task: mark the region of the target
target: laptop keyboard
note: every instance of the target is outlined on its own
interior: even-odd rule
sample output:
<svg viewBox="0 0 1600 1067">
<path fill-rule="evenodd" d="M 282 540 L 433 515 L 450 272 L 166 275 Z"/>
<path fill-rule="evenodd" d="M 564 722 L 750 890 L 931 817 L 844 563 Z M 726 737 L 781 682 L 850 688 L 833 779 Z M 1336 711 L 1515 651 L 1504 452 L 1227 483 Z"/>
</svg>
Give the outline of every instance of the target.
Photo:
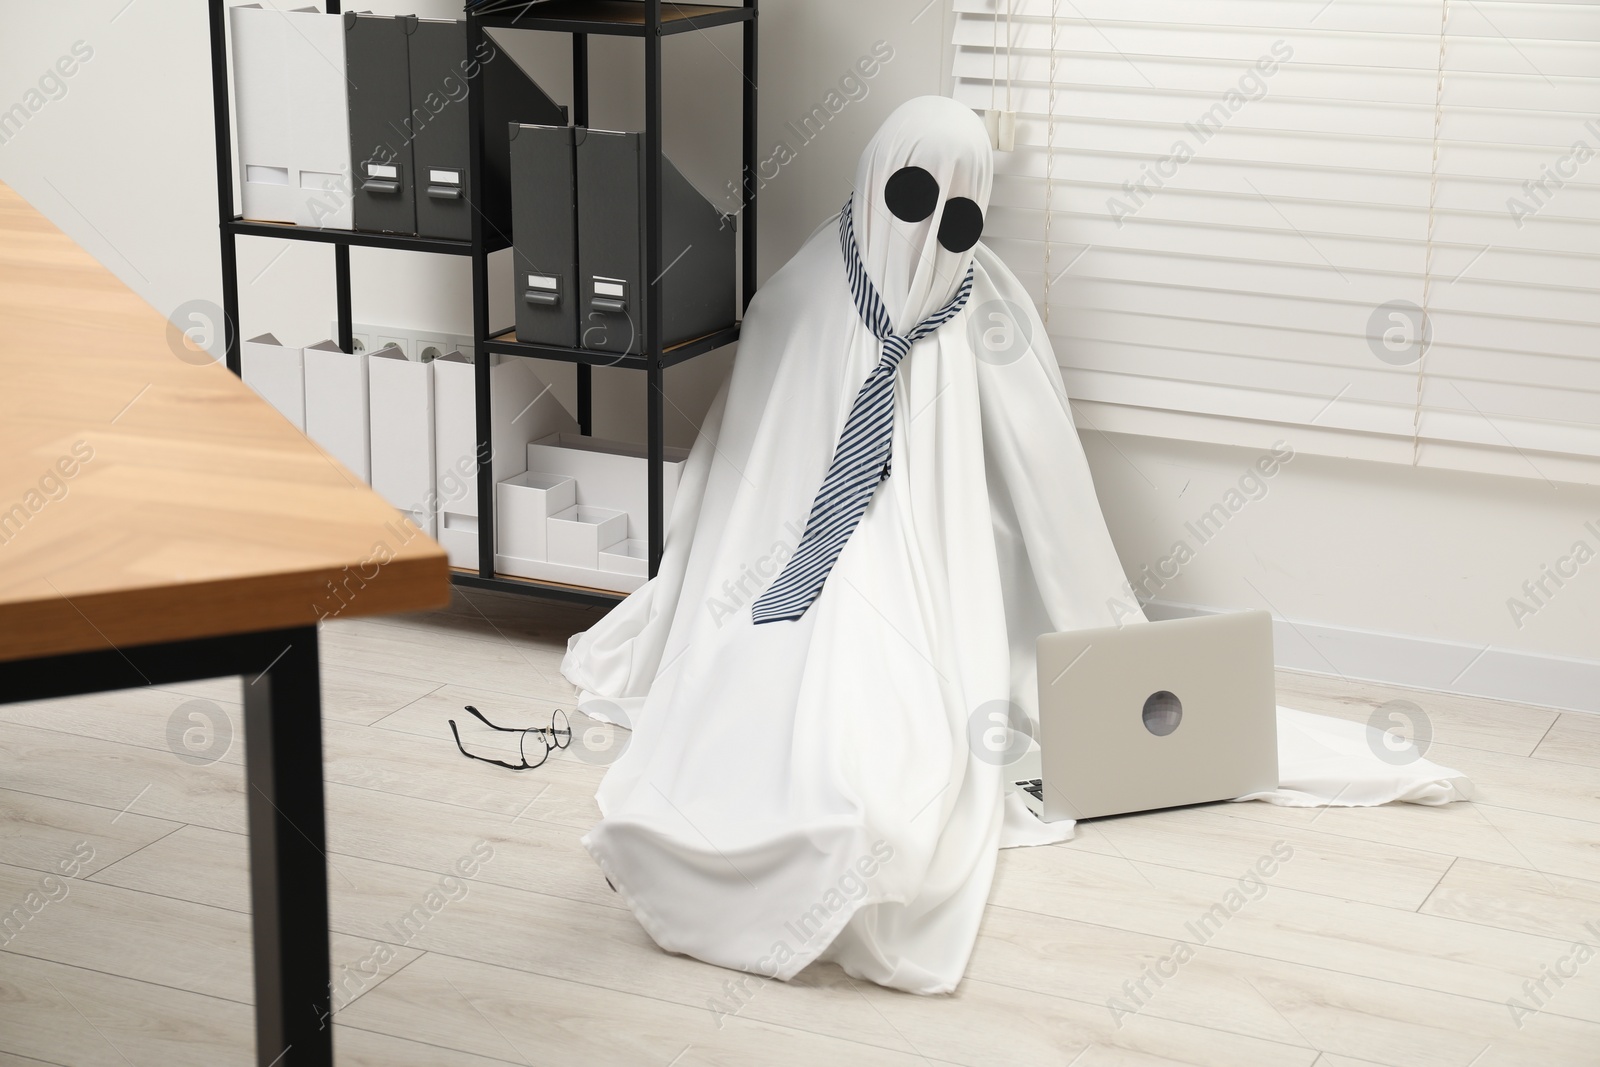
<svg viewBox="0 0 1600 1067">
<path fill-rule="evenodd" d="M 1042 779 L 1036 779 L 1017 781 L 1015 784 L 1031 795 L 1042 804 Z"/>
</svg>

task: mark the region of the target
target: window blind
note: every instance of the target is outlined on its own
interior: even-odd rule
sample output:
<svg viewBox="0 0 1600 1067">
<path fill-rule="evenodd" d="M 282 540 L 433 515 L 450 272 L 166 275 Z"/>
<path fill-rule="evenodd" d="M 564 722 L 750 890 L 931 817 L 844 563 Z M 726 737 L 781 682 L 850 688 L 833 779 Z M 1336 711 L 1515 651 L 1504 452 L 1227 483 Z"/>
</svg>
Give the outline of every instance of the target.
<svg viewBox="0 0 1600 1067">
<path fill-rule="evenodd" d="M 1600 484 L 1600 8 L 1591 3 L 1512 0 L 955 0 L 953 94 L 973 108 L 1015 111 L 1015 147 L 996 154 L 996 180 L 985 238 L 1038 300 L 1080 420 L 1088 428 L 1253 445 L 1286 438 L 1306 452 Z"/>
</svg>

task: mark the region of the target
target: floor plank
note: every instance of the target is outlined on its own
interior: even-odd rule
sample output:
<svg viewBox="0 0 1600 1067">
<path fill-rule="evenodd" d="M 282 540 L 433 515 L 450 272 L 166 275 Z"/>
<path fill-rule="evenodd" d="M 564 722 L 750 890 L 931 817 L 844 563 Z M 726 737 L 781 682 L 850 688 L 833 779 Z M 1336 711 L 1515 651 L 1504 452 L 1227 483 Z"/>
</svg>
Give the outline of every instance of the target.
<svg viewBox="0 0 1600 1067">
<path fill-rule="evenodd" d="M 906 1067 L 926 1061 L 909 1039 L 897 1050 L 862 1044 L 738 1016 L 718 1020 L 707 1009 L 548 978 L 522 971 L 430 954 L 391 981 L 396 983 L 347 1011 L 347 1023 L 484 1056 L 530 1062 L 535 1053 L 548 1062 L 624 1067 L 642 1064 L 707 1065 L 762 1065 L 806 1067 L 828 1062 Z"/>
<path fill-rule="evenodd" d="M 395 677 L 465 685 L 507 694 L 545 694 L 561 699 L 572 692 L 559 673 L 560 653 L 530 640 L 499 635 L 481 636 L 371 620 L 353 620 L 345 624 L 326 626 L 323 632 L 324 655 L 333 660 L 359 662 L 364 669 Z"/>
<path fill-rule="evenodd" d="M 0 705 L 0 722 L 38 730 L 107 741 L 164 753 L 177 760 L 181 751 L 195 762 L 222 761 L 242 766 L 243 750 L 239 713 L 241 703 L 237 679 L 233 679 L 233 696 L 231 702 L 149 688 L 62 699 Z"/>
<path fill-rule="evenodd" d="M 335 1058 L 339 1067 L 439 1067 L 444 1064 L 454 1067 L 500 1067 L 504 1064 L 511 1063 L 527 1067 L 527 1061 L 498 1059 L 475 1056 L 461 1051 L 404 1039 L 345 1024 L 342 1020 L 336 1023 L 334 1034 Z"/>
<path fill-rule="evenodd" d="M 1496 700 L 1409 689 L 1361 680 L 1346 680 L 1331 676 L 1283 670 L 1276 671 L 1278 702 L 1284 706 L 1370 723 L 1377 715 L 1380 729 L 1388 729 L 1392 722 L 1381 709 L 1391 701 L 1401 701 L 1420 709 L 1426 719 L 1431 741 L 1482 750 L 1530 755 L 1560 713 Z"/>
<path fill-rule="evenodd" d="M 438 683 L 324 662 L 321 674 L 321 690 L 324 718 L 366 726 L 436 688 Z M 235 677 L 174 684 L 163 687 L 164 691 L 187 697 L 198 697 L 232 705 L 240 702 L 241 681 Z"/>
<path fill-rule="evenodd" d="M 1398 805 L 1364 808 L 1292 808 L 1249 802 L 1230 805 L 1225 809 L 1230 816 L 1283 826 L 1314 826 L 1320 832 L 1349 839 L 1404 847 L 1449 858 L 1457 856 L 1578 877 L 1600 880 L 1600 848 L 1596 848 L 1597 832 L 1592 822 L 1472 803 L 1437 806 Z"/>
<path fill-rule="evenodd" d="M 247 1004 L 253 1002 L 249 915 L 171 897 L 134 891 L 97 881 L 70 878 L 59 891 L 40 890 L 41 876 L 36 872 L 0 864 L 0 899 L 18 901 L 37 891 L 47 900 L 5 943 L 0 953 L 30 957 Z M 374 940 L 335 933 L 330 940 L 336 1006 L 354 1000 L 417 956 L 417 951 L 390 944 L 388 953 L 376 953 Z"/>
<path fill-rule="evenodd" d="M 1557 940 L 1563 947 L 1580 940 L 1600 948 L 1600 882 L 1578 879 L 1462 858 L 1454 865 L 1424 905 L 1423 912 L 1502 929 L 1532 933 Z"/>
<path fill-rule="evenodd" d="M 8 864 L 54 874 L 74 877 L 89 875 L 181 828 L 182 824 L 131 813 L 123 814 L 71 801 L 0 789 L 0 854 Z"/>
<path fill-rule="evenodd" d="M 1205 1025 L 1315 1050 L 1407 1067 L 1462 1067 L 1489 1045 L 1494 1048 L 1476 1064 L 1505 1067 L 1536 1061 L 1551 1065 L 1591 1065 L 1600 1039 L 1600 1025 L 1544 1011 L 1519 1031 L 1502 1004 L 1333 971 L 1310 965 L 1266 959 L 1210 945 L 1199 948 L 1184 962 L 1173 939 L 1125 932 L 1079 922 L 990 907 L 968 974 L 1004 985 L 1027 979 L 1028 987 L 1074 999 L 1115 1006 L 1119 1010 Z M 1159 965 L 1175 974 L 1158 985 L 1144 971 Z"/>
<path fill-rule="evenodd" d="M 5 769 L 7 787 L 20 792 L 104 808 L 110 816 L 126 813 L 183 823 L 194 823 L 242 832 L 245 827 L 243 766 L 224 759 L 205 765 L 186 764 L 169 752 L 100 740 L 92 736 L 0 723 L 0 763 Z"/>
<path fill-rule="evenodd" d="M 1428 758 L 1464 772 L 1472 779 L 1477 806 L 1530 812 L 1600 824 L 1600 765 L 1591 766 L 1507 753 L 1499 753 L 1435 743 Z"/>
<path fill-rule="evenodd" d="M 174 1067 L 247 1067 L 254 1062 L 253 1015 L 249 1005 L 44 960 L 0 953 L 0 1049 L 79 1067 L 128 1067 L 128 1063 L 170 1065 Z"/>
<path fill-rule="evenodd" d="M 1533 754 L 1539 758 L 1600 768 L 1600 715 L 1569 712 L 1560 715 Z"/>
<path fill-rule="evenodd" d="M 1321 832 L 1314 823 L 1270 824 L 1237 817 L 1234 812 L 1249 805 L 1224 804 L 1094 820 L 1079 825 L 1077 836 L 1063 847 L 1119 857 L 1133 864 L 1145 863 L 1170 866 L 1226 877 L 1238 877 L 1281 840 L 1295 851 L 1295 862 L 1285 866 L 1279 878 L 1279 885 L 1412 910 L 1421 903 L 1450 864 L 1450 857 L 1395 844 L 1356 841 Z"/>
<path fill-rule="evenodd" d="M 1271 878 L 1252 871 L 1231 879 L 1150 864 L 1134 868 L 1121 859 L 1052 846 L 1002 852 L 991 904 L 1270 959 L 1492 1001 L 1503 999 L 1540 960 L 1560 955 L 1573 933 L 1499 927 L 1484 929 L 1464 925 L 1463 916 L 1436 910 L 1424 914 L 1288 888 L 1281 879 L 1300 857 L 1270 863 Z M 1567 999 L 1568 1014 L 1600 1023 L 1600 1000 Z"/>
<path fill-rule="evenodd" d="M 8 958 L 0 981 L 0 1067 L 20 1067 L 42 1063 L 90 1067 L 126 1067 L 130 1064 L 184 1067 L 249 1067 L 254 1064 L 254 1018 L 248 1005 L 46 961 Z M 444 1063 L 466 1067 L 490 1067 L 506 1061 L 485 1059 L 343 1025 L 342 1012 L 334 1020 L 336 1061 L 343 1067 L 437 1067 Z"/>
</svg>

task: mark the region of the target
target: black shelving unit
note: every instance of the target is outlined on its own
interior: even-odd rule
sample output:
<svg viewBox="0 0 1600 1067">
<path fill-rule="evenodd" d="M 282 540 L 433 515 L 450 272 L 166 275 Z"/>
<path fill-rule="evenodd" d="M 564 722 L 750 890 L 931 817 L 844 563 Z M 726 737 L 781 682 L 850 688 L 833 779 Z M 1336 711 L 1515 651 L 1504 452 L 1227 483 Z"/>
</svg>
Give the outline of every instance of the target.
<svg viewBox="0 0 1600 1067">
<path fill-rule="evenodd" d="M 516 14 L 466 14 L 468 54 L 477 54 L 487 29 L 556 32 L 572 36 L 573 124 L 588 126 L 589 35 L 637 36 L 643 42 L 647 222 L 645 276 L 649 278 L 642 353 L 630 355 L 520 342 L 512 330 L 495 331 L 489 319 L 488 256 L 511 245 L 511 235 L 492 230 L 480 212 L 474 212 L 470 241 L 314 228 L 242 220 L 234 211 L 225 0 L 209 0 L 226 362 L 231 372 L 241 373 L 236 238 L 248 235 L 333 244 L 339 346 L 348 353 L 353 345 L 349 248 L 362 246 L 471 257 L 479 470 L 478 475 L 479 571 L 454 570 L 456 584 L 594 604 L 615 604 L 622 593 L 500 575 L 494 570 L 495 486 L 491 462 L 491 354 L 575 363 L 580 433 L 592 432 L 592 367 L 599 365 L 642 371 L 646 374 L 646 439 L 648 490 L 648 572 L 653 578 L 659 567 L 664 536 L 664 369 L 735 341 L 741 328 L 738 320 L 711 334 L 669 347 L 663 345 L 661 313 L 662 239 L 662 38 L 718 26 L 743 25 L 741 218 L 742 306 L 747 306 L 756 286 L 756 184 L 757 0 L 742 0 L 738 6 L 680 4 L 662 0 L 547 0 L 518 9 Z M 478 67 L 468 79 L 472 203 L 482 203 L 484 111 Z M 326 0 L 326 11 L 339 14 L 340 0 Z"/>
</svg>

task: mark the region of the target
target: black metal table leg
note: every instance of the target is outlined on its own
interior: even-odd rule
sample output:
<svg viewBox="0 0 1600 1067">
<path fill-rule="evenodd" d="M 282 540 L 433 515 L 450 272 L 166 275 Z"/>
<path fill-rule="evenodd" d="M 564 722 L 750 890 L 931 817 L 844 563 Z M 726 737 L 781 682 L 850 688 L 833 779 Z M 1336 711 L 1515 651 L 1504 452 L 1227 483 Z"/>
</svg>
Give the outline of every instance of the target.
<svg viewBox="0 0 1600 1067">
<path fill-rule="evenodd" d="M 309 626 L 0 662 L 0 704 L 159 685 L 206 678 L 240 676 L 243 682 L 258 1067 L 330 1067 L 333 1061 L 318 642 L 316 626 Z"/>
<path fill-rule="evenodd" d="M 287 647 L 262 674 L 243 678 L 258 1060 L 260 1067 L 330 1067 L 333 1062 L 328 919 L 317 632 L 312 627 L 284 632 Z"/>
</svg>

